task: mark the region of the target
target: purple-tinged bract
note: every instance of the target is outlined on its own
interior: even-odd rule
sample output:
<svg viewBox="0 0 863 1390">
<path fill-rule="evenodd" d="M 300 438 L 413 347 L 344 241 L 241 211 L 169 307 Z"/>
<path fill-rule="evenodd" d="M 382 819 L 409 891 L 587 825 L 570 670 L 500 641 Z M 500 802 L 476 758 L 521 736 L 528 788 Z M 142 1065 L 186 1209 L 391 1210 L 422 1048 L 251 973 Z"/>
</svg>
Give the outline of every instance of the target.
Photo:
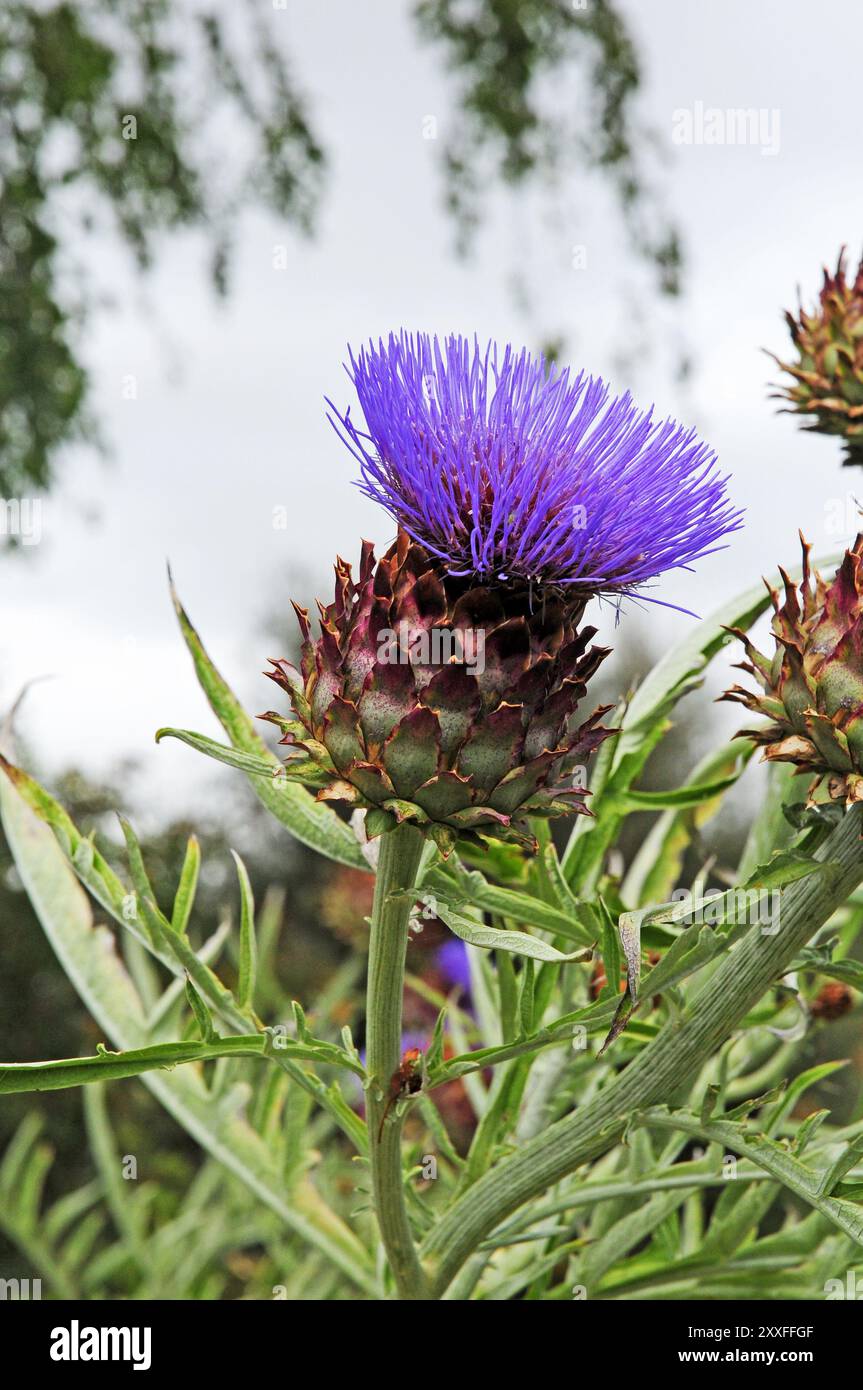
<svg viewBox="0 0 863 1390">
<path fill-rule="evenodd" d="M 846 465 L 863 464 L 863 257 L 854 276 L 847 275 L 845 253 L 843 247 L 834 274 L 826 269 L 818 305 L 811 311 L 799 306 L 797 316 L 787 311 L 785 317 L 797 355 L 797 361 L 787 362 L 770 353 L 779 367 L 794 379 L 775 393 L 787 402 L 786 410 L 804 418 L 804 427 L 815 432 L 837 436 L 844 440 Z"/>
<path fill-rule="evenodd" d="M 774 615 L 772 625 L 775 649 L 771 658 L 759 652 L 743 630 L 730 629 L 744 643 L 747 659 L 738 665 L 761 687 L 757 693 L 735 684 L 722 698 L 740 704 L 769 721 L 758 727 L 739 731 L 738 737 L 749 737 L 763 749 L 763 759 L 794 764 L 797 775 L 810 774 L 809 800 L 814 803 L 825 786 L 828 798 L 850 804 L 863 801 L 863 533 L 847 552 L 833 579 L 826 581 L 809 564 L 810 545 L 801 539 L 803 558 L 801 583 L 797 589 L 783 569 L 784 597 L 770 587 Z"/>
<path fill-rule="evenodd" d="M 360 487 L 453 575 L 473 576 L 489 582 L 515 580 L 589 593 L 626 594 L 668 569 L 688 565 L 716 549 L 723 538 L 741 524 L 741 513 L 731 507 L 712 451 L 689 429 L 639 409 L 628 393 L 613 399 L 603 380 L 550 367 L 542 357 L 452 336 L 445 340 L 402 333 L 350 355 L 350 372 L 365 419 L 365 428 L 331 404 L 332 422 L 363 470 Z"/>
<path fill-rule="evenodd" d="M 394 544 L 376 561 L 371 545 L 364 542 L 357 577 L 343 560 L 337 560 L 334 602 L 319 606 L 320 638 L 313 638 L 308 611 L 295 606 L 303 637 L 301 670 L 277 660 L 268 674 L 291 697 L 293 720 L 272 711 L 262 716 L 283 730 L 283 742 L 300 755 L 287 762 L 286 773 L 318 788 L 318 798 L 366 809 L 365 829 L 369 839 L 407 820 L 421 827 L 447 855 L 457 839 L 500 838 L 534 846 L 531 818 L 586 813 L 585 768 L 591 754 L 613 732 L 599 722 L 610 706 L 600 706 L 585 720 L 578 707 L 608 649 L 588 645 L 597 629 L 580 625 L 585 599 L 548 595 L 537 605 L 524 583 L 485 585 L 451 574 L 401 529 Z"/>
</svg>

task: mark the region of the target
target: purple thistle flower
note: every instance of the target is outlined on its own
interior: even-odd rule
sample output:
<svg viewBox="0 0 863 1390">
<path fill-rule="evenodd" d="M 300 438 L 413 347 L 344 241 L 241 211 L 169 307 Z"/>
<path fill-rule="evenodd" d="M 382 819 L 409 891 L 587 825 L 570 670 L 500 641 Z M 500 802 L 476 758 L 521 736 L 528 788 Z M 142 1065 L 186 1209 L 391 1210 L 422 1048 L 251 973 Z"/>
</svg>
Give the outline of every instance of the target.
<svg viewBox="0 0 863 1390">
<path fill-rule="evenodd" d="M 740 526 L 742 513 L 731 508 L 713 451 L 690 429 L 638 409 L 629 393 L 609 400 L 609 387 L 600 379 L 558 370 L 529 354 L 452 336 L 445 340 L 402 332 L 350 356 L 349 372 L 365 417 L 365 430 L 329 402 L 332 425 L 360 463 L 362 489 L 452 574 L 572 587 L 580 593 L 627 594 L 669 568 L 684 567 L 722 547 L 717 543 Z"/>
</svg>

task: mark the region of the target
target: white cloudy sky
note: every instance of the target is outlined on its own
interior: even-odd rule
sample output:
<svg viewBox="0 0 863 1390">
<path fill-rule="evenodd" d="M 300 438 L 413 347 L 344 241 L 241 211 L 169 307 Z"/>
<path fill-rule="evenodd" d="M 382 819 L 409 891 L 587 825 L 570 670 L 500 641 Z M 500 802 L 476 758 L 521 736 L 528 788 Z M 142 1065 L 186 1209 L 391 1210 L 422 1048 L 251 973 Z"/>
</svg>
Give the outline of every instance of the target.
<svg viewBox="0 0 863 1390">
<path fill-rule="evenodd" d="M 607 196 L 593 183 L 565 189 L 555 207 L 498 199 L 472 260 L 455 260 L 436 165 L 439 146 L 422 138 L 423 117 L 434 114 L 443 135 L 451 108 L 450 88 L 430 50 L 418 46 L 404 6 L 390 0 L 295 0 L 277 19 L 309 97 L 313 121 L 330 153 L 330 176 L 315 242 L 299 243 L 275 219 L 249 215 L 241 226 L 232 295 L 226 307 L 213 303 L 203 272 L 202 246 L 193 239 L 169 244 L 144 292 L 109 237 L 79 248 L 120 305 L 93 325 L 85 348 L 114 458 L 107 464 L 75 452 L 65 462 L 62 485 L 46 504 L 43 542 L 15 558 L 0 556 L 0 706 L 30 677 L 55 676 L 30 692 L 20 729 L 49 771 L 74 761 L 97 774 L 127 755 L 142 760 L 144 781 L 167 813 L 188 809 L 199 776 L 195 755 L 176 744 L 154 747 L 153 730 L 166 722 L 213 730 L 174 627 L 164 579 L 169 556 L 181 594 L 219 664 L 255 711 L 272 703 L 262 667 L 266 614 L 286 610 L 292 585 L 307 597 L 312 581 L 323 582 L 334 553 L 354 554 L 361 534 L 385 542 L 390 523 L 351 487 L 352 461 L 324 421 L 323 393 L 349 399 L 340 367 L 345 345 L 402 325 L 536 343 L 542 332 L 566 333 L 574 360 L 697 424 L 733 475 L 732 494 L 748 511 L 748 527 L 725 553 L 662 581 L 661 598 L 706 612 L 793 552 L 801 523 L 822 550 L 836 546 L 824 502 L 849 492 L 837 445 L 801 434 L 764 399 L 770 366 L 760 346 L 785 347 L 780 308 L 817 290 L 820 265 L 847 240 L 854 254 L 863 244 L 863 182 L 860 177 L 859 96 L 847 56 L 859 51 L 861 16 L 856 0 L 839 0 L 820 16 L 806 0 L 624 0 L 646 62 L 642 117 L 657 129 L 667 158 L 664 183 L 688 249 L 687 298 L 673 312 L 659 307 L 647 325 L 654 348 L 637 350 L 637 371 L 613 376 L 618 352 L 645 331 L 631 325 L 630 299 L 644 282 L 619 235 Z M 699 103 L 720 108 L 756 107 L 779 111 L 779 153 L 765 157 L 757 147 L 674 146 L 673 112 Z M 633 611 L 616 633 L 617 643 L 650 622 L 665 642 L 683 636 L 692 620 L 672 614 Z M 699 371 L 684 395 L 674 382 L 667 345 L 678 337 L 695 347 Z M 527 276 L 531 300 L 526 312 L 506 289 L 517 264 Z M 555 98 L 577 104 L 581 88 L 574 74 Z M 122 378 L 129 372 L 138 380 L 138 400 L 122 400 Z M 273 270 L 273 247 L 288 244 L 288 269 Z M 273 508 L 289 507 L 289 528 L 273 529 Z M 587 249 L 587 269 L 572 270 L 572 246 Z"/>
</svg>

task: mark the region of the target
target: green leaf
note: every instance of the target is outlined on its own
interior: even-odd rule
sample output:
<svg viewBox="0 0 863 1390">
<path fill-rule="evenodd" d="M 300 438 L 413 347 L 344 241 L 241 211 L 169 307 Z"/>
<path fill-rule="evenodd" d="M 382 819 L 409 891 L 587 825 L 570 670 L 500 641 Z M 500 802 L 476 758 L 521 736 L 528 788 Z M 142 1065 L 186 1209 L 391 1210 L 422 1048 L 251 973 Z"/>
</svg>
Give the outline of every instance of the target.
<svg viewBox="0 0 863 1390">
<path fill-rule="evenodd" d="M 182 1063 L 207 1061 L 222 1057 L 250 1056 L 265 1057 L 265 1035 L 252 1035 L 156 1044 L 147 1047 L 114 1052 L 103 1049 L 95 1056 L 38 1063 L 0 1063 L 0 1094 L 48 1091 L 141 1075 L 147 1072 L 172 1068 Z"/>
<path fill-rule="evenodd" d="M 672 1112 L 663 1107 L 641 1111 L 635 1122 L 663 1128 L 676 1129 L 684 1133 L 719 1143 L 755 1163 L 809 1205 L 826 1217 L 859 1245 L 863 1246 L 863 1208 L 843 1199 L 826 1196 L 821 1191 L 821 1184 L 828 1175 L 815 1172 L 806 1166 L 775 1141 L 751 1131 L 747 1126 L 723 1120 L 713 1120 L 706 1124 L 687 1112 Z"/>
<path fill-rule="evenodd" d="M 325 856 L 345 864 L 368 871 L 369 866 L 351 829 L 324 802 L 319 802 L 303 787 L 283 777 L 269 779 L 256 772 L 250 775 L 251 785 L 264 805 L 297 839 Z M 233 748 L 263 760 L 274 770 L 282 770 L 282 764 L 269 752 L 246 713 L 211 661 L 181 604 L 172 583 L 171 594 L 184 639 L 193 661 L 199 681 L 212 709 L 228 736 Z"/>
<path fill-rule="evenodd" d="M 668 811 L 657 820 L 640 846 L 625 878 L 621 892 L 625 902 L 637 906 L 668 899 L 678 882 L 685 852 L 697 832 L 716 814 L 723 799 L 721 794 L 695 807 L 682 807 Z M 754 745 L 749 739 L 736 739 L 726 746 L 708 754 L 696 765 L 690 779 L 692 783 L 711 783 L 719 774 L 720 785 L 734 785 L 753 755 Z"/>
<path fill-rule="evenodd" d="M 239 1008 L 232 993 L 193 948 L 186 937 L 175 933 L 151 899 L 139 897 L 139 906 L 145 922 L 157 947 L 173 956 L 203 995 L 223 1018 L 241 1033 L 257 1022 L 251 1010 Z"/>
<path fill-rule="evenodd" d="M 529 1037 L 534 1031 L 535 973 L 532 959 L 527 958 L 521 975 L 518 1004 L 521 1037 Z"/>
<path fill-rule="evenodd" d="M 859 991 L 863 992 L 863 964 L 853 959 L 833 960 L 829 950 L 817 947 L 806 947 L 791 965 L 788 972 L 799 971 L 821 974 L 838 980 L 851 986 Z"/>
<path fill-rule="evenodd" d="M 620 939 L 613 919 L 604 900 L 600 898 L 597 907 L 601 934 L 601 952 L 606 979 L 606 983 L 603 987 L 603 995 L 618 996 L 621 970 Z"/>
<path fill-rule="evenodd" d="M 0 810 L 5 834 L 28 897 L 47 933 L 63 969 L 92 1015 L 101 1023 L 105 1016 L 125 1021 L 121 1037 L 111 1031 L 112 1039 L 127 1047 L 143 1044 L 144 1013 L 141 1001 L 117 953 L 114 939 L 108 928 L 93 928 L 90 906 L 86 896 L 69 869 L 50 829 L 37 818 L 18 792 L 29 793 L 37 784 L 5 762 L 0 773 Z M 116 880 L 120 901 L 126 896 L 122 885 Z"/>
<path fill-rule="evenodd" d="M 144 910 L 144 924 L 152 941 L 157 945 L 159 935 L 152 920 L 154 916 L 159 917 L 161 925 L 168 926 L 167 922 L 159 910 L 154 891 L 148 877 L 139 843 L 131 824 L 121 815 L 119 819 L 126 844 L 130 872 L 137 897 L 138 908 L 148 904 L 150 911 Z"/>
<path fill-rule="evenodd" d="M 222 763 L 244 772 L 249 776 L 259 776 L 272 779 L 283 773 L 282 765 L 277 763 L 274 767 L 272 760 L 221 744 L 207 736 L 188 730 L 166 727 L 158 730 L 155 736 L 157 745 L 164 738 L 173 738 Z"/>
<path fill-rule="evenodd" d="M 179 883 L 173 904 L 171 922 L 172 929 L 180 935 L 186 934 L 196 894 L 201 860 L 200 846 L 196 836 L 191 834 L 188 841 Z"/>
<path fill-rule="evenodd" d="M 630 810 L 690 808 L 700 806 L 705 802 L 714 800 L 737 782 L 737 775 L 709 783 L 698 783 L 664 791 L 650 791 L 630 790 L 623 794 L 617 804 Z"/>
<path fill-rule="evenodd" d="M 835 866 L 829 861 L 816 861 L 807 855 L 791 851 L 781 851 L 775 855 L 765 864 L 756 868 L 743 886 L 744 891 L 755 888 L 766 889 L 782 888 L 791 883 L 815 873 L 831 873 Z"/>
<path fill-rule="evenodd" d="M 595 878 L 607 848 L 616 841 L 621 822 L 628 812 L 622 799 L 641 773 L 652 751 L 670 727 L 669 716 L 678 700 L 702 684 L 707 665 L 730 640 L 725 628 L 734 627 L 747 630 L 770 604 L 769 594 L 763 583 L 734 598 L 697 625 L 657 663 L 630 700 L 621 721 L 621 733 L 604 746 L 609 749 L 609 762 L 604 764 L 601 783 L 593 775 L 591 808 L 596 819 L 577 818 L 562 864 L 568 881 L 581 887 Z M 842 555 L 824 560 L 825 565 L 838 563 Z"/>
<path fill-rule="evenodd" d="M 438 902 L 435 913 L 455 935 L 469 944 L 489 950 L 501 950 L 547 962 L 564 962 L 586 958 L 584 952 L 562 953 L 547 943 L 524 932 L 505 931 L 486 926 Z"/>
<path fill-rule="evenodd" d="M 583 1027 L 587 1036 L 605 1032 L 614 1012 L 614 1000 L 603 1000 L 567 1014 L 553 1021 L 531 1036 L 506 1043 L 462 1052 L 429 1068 L 427 1091 L 459 1077 L 468 1076 L 477 1071 L 560 1044 L 572 1042 L 575 1027 Z"/>
<path fill-rule="evenodd" d="M 64 971 L 91 1014 L 117 1048 L 136 1051 L 148 1047 L 144 1008 L 116 951 L 111 933 L 104 928 L 94 928 L 90 905 L 51 830 L 33 812 L 16 789 L 18 785 L 0 765 L 0 814 L 6 838 L 28 896 Z M 160 1069 L 142 1073 L 142 1080 L 183 1128 L 280 1218 L 289 1229 L 324 1253 L 362 1290 L 376 1298 L 378 1285 L 371 1257 L 357 1238 L 326 1208 L 314 1191 L 295 1189 L 289 1200 L 273 1153 L 246 1120 L 239 1105 L 214 1106 L 202 1078 L 192 1069 L 167 1073 Z M 281 1065 L 288 1067 L 287 1051 Z"/>
<path fill-rule="evenodd" d="M 256 945 L 254 900 L 250 880 L 243 861 L 237 853 L 232 851 L 236 863 L 240 886 L 241 900 L 239 976 L 237 988 L 237 1000 L 241 1009 L 250 1008 L 253 1002 L 256 974 Z"/>
<path fill-rule="evenodd" d="M 156 1038 L 167 1017 L 185 991 L 185 986 L 188 976 L 182 972 L 176 962 L 172 960 L 171 965 L 179 972 L 164 991 L 147 1010 L 147 1032 Z M 218 959 L 225 944 L 231 934 L 231 924 L 229 919 L 225 919 L 211 936 L 205 940 L 197 950 L 198 959 L 206 965 Z"/>
<path fill-rule="evenodd" d="M 657 1193 L 635 1211 L 624 1216 L 589 1247 L 575 1276 L 575 1281 L 584 1285 L 589 1293 L 596 1288 L 605 1273 L 619 1260 L 653 1233 L 687 1198 L 687 1188 Z M 702 1165 L 700 1171 L 706 1171 L 706 1165 Z"/>
<path fill-rule="evenodd" d="M 131 893 L 93 844 L 82 836 L 64 809 L 28 774 L 0 757 L 0 781 L 13 785 L 24 801 L 53 831 L 58 846 L 79 879 L 111 916 L 181 981 L 186 973 L 193 978 L 201 991 L 241 1033 L 254 1021 L 237 1010 L 232 996 L 200 955 L 193 950 L 184 935 L 177 933 L 156 905 L 136 837 L 130 824 L 121 816 L 121 823 L 129 854 L 130 866 L 138 891 Z"/>
<path fill-rule="evenodd" d="M 3 1199 L 2 1206 L 7 1207 L 13 1203 L 15 1191 L 19 1190 L 44 1126 L 44 1117 L 37 1112 L 30 1110 L 24 1117 L 7 1146 L 0 1168 L 0 1195 Z"/>
<path fill-rule="evenodd" d="M 785 1118 L 792 1114 L 798 1102 L 809 1088 L 847 1066 L 849 1061 L 843 1059 L 819 1064 L 800 1072 L 788 1085 L 767 1120 L 765 1128 L 768 1135 L 774 1135 Z"/>
<path fill-rule="evenodd" d="M 787 884 L 812 874 L 834 871 L 832 861 L 818 861 L 798 854 L 782 854 L 754 874 L 746 884 L 704 900 L 700 910 L 697 896 L 639 909 L 630 916 L 640 918 L 642 933 L 648 924 L 686 925 L 686 929 L 678 935 L 646 978 L 643 992 L 649 995 L 660 993 L 703 966 L 757 924 L 764 925 L 774 920 L 773 902 L 764 902 L 758 896 L 759 891 L 778 891 Z M 703 925 L 692 916 L 703 910 Z"/>
<path fill-rule="evenodd" d="M 524 891 L 501 887 L 491 883 L 477 870 L 455 874 L 436 865 L 425 874 L 422 886 L 434 895 L 435 901 L 456 912 L 465 905 L 473 906 L 523 924 L 590 946 L 596 941 L 589 925 L 573 911 L 564 911 Z"/>
<path fill-rule="evenodd" d="M 828 1197 L 851 1169 L 855 1166 L 863 1154 L 863 1135 L 848 1145 L 845 1149 L 823 1175 L 818 1188 L 819 1195 Z M 859 1243 L 863 1244 L 863 1238 Z"/>
<path fill-rule="evenodd" d="M 447 1007 L 442 1007 L 438 1012 L 431 1040 L 425 1056 L 426 1069 L 430 1070 L 438 1066 L 443 1062 L 445 1035 L 445 1028 L 447 1016 Z"/>
<path fill-rule="evenodd" d="M 639 988 L 641 961 L 641 944 L 640 940 L 642 913 L 623 913 L 619 918 L 618 930 L 626 967 L 626 989 L 620 998 L 610 1030 L 599 1051 L 598 1056 L 602 1056 L 608 1048 L 625 1029 L 633 1012 L 639 1001 Z"/>
<path fill-rule="evenodd" d="M 214 1043 L 219 1039 L 213 1024 L 212 1015 L 192 983 L 191 979 L 187 977 L 185 989 L 186 997 L 192 1011 L 202 1040 L 208 1044 Z"/>
<path fill-rule="evenodd" d="M 23 800 L 55 834 L 57 843 L 78 878 L 106 911 L 148 950 L 174 973 L 181 974 L 170 954 L 157 948 L 149 935 L 139 922 L 137 898 L 119 878 L 94 845 L 83 837 L 63 807 L 25 771 L 11 764 L 0 753 L 0 770 L 4 775 L 0 781 L 9 781 Z"/>
<path fill-rule="evenodd" d="M 120 1157 L 111 1128 L 106 1100 L 106 1087 L 96 1084 L 85 1087 L 84 1094 L 85 1124 L 90 1151 L 96 1163 L 106 1200 L 116 1227 L 130 1247 L 139 1270 L 146 1273 L 146 1258 L 144 1252 L 144 1228 L 140 1219 L 141 1208 L 128 1200 L 127 1184 L 123 1177 Z"/>
</svg>

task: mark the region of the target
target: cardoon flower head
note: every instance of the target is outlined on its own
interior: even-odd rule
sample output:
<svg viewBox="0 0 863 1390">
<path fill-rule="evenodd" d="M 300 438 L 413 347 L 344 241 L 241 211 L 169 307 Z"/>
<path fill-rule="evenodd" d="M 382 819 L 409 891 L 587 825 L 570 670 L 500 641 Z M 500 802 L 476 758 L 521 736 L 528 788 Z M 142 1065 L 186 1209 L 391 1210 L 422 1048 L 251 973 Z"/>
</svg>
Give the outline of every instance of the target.
<svg viewBox="0 0 863 1390">
<path fill-rule="evenodd" d="M 729 506 L 711 454 L 690 432 L 638 412 L 628 396 L 611 402 L 603 382 L 549 371 L 543 361 L 449 339 L 445 344 L 403 335 L 350 360 L 367 427 L 357 428 L 348 413 L 335 418 L 364 470 L 362 485 L 398 521 L 398 537 L 379 560 L 364 543 L 357 577 L 338 559 L 334 601 L 320 608 L 321 636 L 314 639 L 307 611 L 297 609 L 303 640 L 301 671 L 278 661 L 269 675 L 291 695 L 295 719 L 268 714 L 300 756 L 287 769 L 319 788 L 318 796 L 366 809 L 365 829 L 371 837 L 406 821 L 419 825 L 447 854 L 458 838 L 498 837 L 532 845 L 531 817 L 586 812 L 586 764 L 593 750 L 613 732 L 599 722 L 607 706 L 583 719 L 577 708 L 607 650 L 588 645 L 596 630 L 579 624 L 592 593 L 626 594 L 661 571 L 707 554 L 740 520 Z"/>
<path fill-rule="evenodd" d="M 801 538 L 803 556 L 802 577 L 798 590 L 782 569 L 784 596 L 772 590 L 774 651 L 772 658 L 759 652 L 743 630 L 730 629 L 744 643 L 747 659 L 738 665 L 761 686 L 758 694 L 736 685 L 722 697 L 765 717 L 768 722 L 756 728 L 741 730 L 739 736 L 748 736 L 763 749 L 764 759 L 794 763 L 797 775 L 810 774 L 809 801 L 815 801 L 825 788 L 829 799 L 850 805 L 863 800 L 863 533 L 847 552 L 833 579 L 825 580 L 809 564 L 810 546 Z"/>
<path fill-rule="evenodd" d="M 603 380 L 550 368 L 542 357 L 452 336 L 444 341 L 402 332 L 350 356 L 350 372 L 365 418 L 365 428 L 332 406 L 331 422 L 361 464 L 361 488 L 452 574 L 494 582 L 520 581 L 587 594 L 626 594 L 668 569 L 687 565 L 715 550 L 723 537 L 740 525 L 740 515 L 729 504 L 713 453 L 691 430 L 638 409 L 628 393 L 612 399 Z"/>
<path fill-rule="evenodd" d="M 837 436 L 844 440 L 846 465 L 863 464 L 863 258 L 853 278 L 847 275 L 844 247 L 840 252 L 835 274 L 825 268 L 819 302 L 811 311 L 799 306 L 797 316 L 787 311 L 785 317 L 797 356 L 797 361 L 787 362 L 772 354 L 774 362 L 794 380 L 774 394 L 787 402 L 786 410 L 804 418 L 804 427 L 815 432 Z"/>
</svg>

